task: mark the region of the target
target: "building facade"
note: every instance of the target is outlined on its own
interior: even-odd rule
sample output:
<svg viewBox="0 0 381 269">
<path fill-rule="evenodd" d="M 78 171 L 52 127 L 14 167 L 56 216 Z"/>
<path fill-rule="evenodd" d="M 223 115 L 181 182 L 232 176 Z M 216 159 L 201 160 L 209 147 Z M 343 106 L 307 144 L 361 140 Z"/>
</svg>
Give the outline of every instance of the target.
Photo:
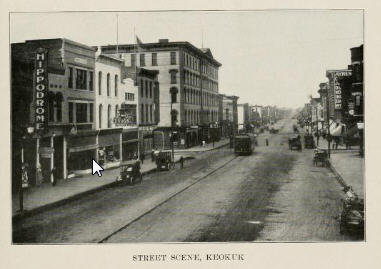
<svg viewBox="0 0 381 269">
<path fill-rule="evenodd" d="M 166 39 L 162 39 L 155 43 L 149 43 L 137 45 L 118 45 L 118 56 L 124 59 L 125 65 L 132 68 L 139 67 L 146 69 L 159 71 L 158 80 L 160 86 L 159 107 L 160 120 L 157 124 L 161 127 L 181 127 L 184 132 L 184 145 L 189 145 L 187 136 L 209 136 L 208 130 L 211 124 L 215 124 L 218 120 L 218 70 L 221 64 L 214 59 L 210 49 L 201 49 L 197 48 L 188 42 L 170 42 Z M 102 46 L 102 53 L 116 55 L 116 46 Z M 195 139 L 191 139 L 192 143 L 197 143 Z M 188 135 L 187 132 L 195 134 Z M 181 145 L 181 139 L 178 144 Z"/>
<path fill-rule="evenodd" d="M 95 96 L 94 80 L 95 58 L 95 49 L 91 47 L 66 39 L 58 38 L 59 39 L 32 40 L 21 43 L 12 44 L 11 50 L 12 72 L 12 124 L 13 174 L 16 179 L 22 162 L 27 163 L 30 170 L 30 185 L 37 185 L 45 181 L 50 181 L 55 178 L 67 178 L 74 170 L 91 169 L 91 158 L 96 158 L 96 136 L 94 112 Z M 42 108 L 38 107 L 42 102 L 46 102 L 46 128 L 40 131 L 36 122 L 42 119 L 40 113 Z M 41 85 L 38 84 L 44 71 L 47 75 L 47 99 L 41 99 Z M 42 56 L 35 53 L 38 49 L 46 52 L 46 64 L 45 69 L 41 69 L 41 63 L 37 61 Z M 33 131 L 27 133 L 26 129 Z"/>
</svg>

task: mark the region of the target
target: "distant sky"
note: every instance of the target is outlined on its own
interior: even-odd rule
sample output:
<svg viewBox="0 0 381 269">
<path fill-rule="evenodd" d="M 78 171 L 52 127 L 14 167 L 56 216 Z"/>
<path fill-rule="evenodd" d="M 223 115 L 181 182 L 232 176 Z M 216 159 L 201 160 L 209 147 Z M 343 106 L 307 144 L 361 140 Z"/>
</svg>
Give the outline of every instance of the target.
<svg viewBox="0 0 381 269">
<path fill-rule="evenodd" d="M 143 42 L 156 42 L 161 38 L 167 38 L 171 41 L 188 41 L 198 47 L 202 47 L 202 35 L 204 47 L 210 48 L 216 60 L 222 63 L 219 73 L 219 88 L 221 93 L 238 95 L 240 103 L 248 102 L 252 104 L 271 105 L 296 108 L 301 106 L 307 101 L 310 94 L 317 96 L 318 84 L 327 80 L 324 72 L 328 69 L 345 69 L 350 62 L 350 48 L 363 44 L 363 12 L 359 10 L 288 10 L 282 11 L 206 12 L 118 12 L 119 20 L 119 44 L 133 43 L 134 29 L 136 34 Z M 116 12 L 79 12 L 77 13 L 11 13 L 11 43 L 33 39 L 65 37 L 89 45 L 99 45 L 116 44 Z"/>
</svg>

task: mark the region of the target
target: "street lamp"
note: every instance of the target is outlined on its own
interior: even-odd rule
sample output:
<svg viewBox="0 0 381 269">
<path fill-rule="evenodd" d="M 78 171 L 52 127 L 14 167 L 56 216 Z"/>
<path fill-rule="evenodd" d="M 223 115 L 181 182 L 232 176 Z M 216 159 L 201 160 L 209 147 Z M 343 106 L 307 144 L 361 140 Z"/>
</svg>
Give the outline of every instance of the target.
<svg viewBox="0 0 381 269">
<path fill-rule="evenodd" d="M 25 129 L 27 130 L 27 134 L 23 136 L 22 135 L 21 146 L 21 165 L 22 173 L 20 178 L 21 180 L 19 190 L 19 208 L 18 212 L 23 212 L 23 189 L 27 187 L 28 187 L 29 182 L 28 167 L 24 159 L 24 144 L 27 137 L 31 135 L 34 131 L 34 127 L 30 126 L 29 126 Z"/>
</svg>

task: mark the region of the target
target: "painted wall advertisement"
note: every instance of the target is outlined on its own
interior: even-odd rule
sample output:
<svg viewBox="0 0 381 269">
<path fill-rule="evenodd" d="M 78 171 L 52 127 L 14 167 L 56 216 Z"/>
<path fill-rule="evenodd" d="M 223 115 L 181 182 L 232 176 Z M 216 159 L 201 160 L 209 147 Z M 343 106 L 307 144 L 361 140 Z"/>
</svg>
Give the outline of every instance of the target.
<svg viewBox="0 0 381 269">
<path fill-rule="evenodd" d="M 36 131 L 40 131 L 40 132 L 45 130 L 47 126 L 49 117 L 48 116 L 48 71 L 47 67 L 48 55 L 48 51 L 43 48 L 38 48 L 35 54 L 34 84 L 35 116 L 35 127 Z"/>
</svg>

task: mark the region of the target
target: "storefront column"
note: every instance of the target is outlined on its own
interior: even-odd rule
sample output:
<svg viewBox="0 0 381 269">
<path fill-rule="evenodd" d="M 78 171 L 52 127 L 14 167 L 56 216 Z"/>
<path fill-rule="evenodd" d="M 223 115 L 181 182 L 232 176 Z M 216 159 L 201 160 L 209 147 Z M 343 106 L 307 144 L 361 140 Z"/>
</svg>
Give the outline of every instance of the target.
<svg viewBox="0 0 381 269">
<path fill-rule="evenodd" d="M 63 178 L 66 179 L 67 177 L 67 143 L 66 136 L 63 136 Z"/>
<path fill-rule="evenodd" d="M 53 184 L 54 179 L 54 175 L 53 171 L 54 167 L 54 133 L 51 137 L 50 145 L 53 150 L 52 149 L 50 164 L 51 172 L 50 179 L 50 180 Z"/>
<path fill-rule="evenodd" d="M 120 152 L 119 153 L 120 161 L 124 160 L 123 159 L 123 144 L 122 133 L 120 133 L 120 137 L 119 150 Z"/>
<path fill-rule="evenodd" d="M 40 168 L 39 152 L 40 142 L 39 138 L 36 138 L 36 185 L 39 185 L 43 182 L 39 182 L 41 181 L 41 179 L 40 175 L 41 171 L 39 171 L 41 167 Z"/>
</svg>

